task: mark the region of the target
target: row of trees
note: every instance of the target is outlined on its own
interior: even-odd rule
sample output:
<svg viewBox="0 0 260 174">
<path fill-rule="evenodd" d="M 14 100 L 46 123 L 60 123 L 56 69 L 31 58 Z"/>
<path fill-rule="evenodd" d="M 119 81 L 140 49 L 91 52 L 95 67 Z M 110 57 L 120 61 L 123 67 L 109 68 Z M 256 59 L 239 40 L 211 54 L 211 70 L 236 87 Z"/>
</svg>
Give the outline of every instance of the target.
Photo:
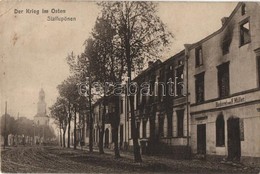
<svg viewBox="0 0 260 174">
<path fill-rule="evenodd" d="M 95 97 L 91 94 L 92 86 L 92 82 L 98 82 L 102 85 L 99 91 L 100 96 L 103 96 L 103 105 L 106 106 L 107 102 L 107 97 L 105 87 L 105 82 L 120 83 L 126 76 L 131 84 L 132 78 L 132 72 L 140 70 L 144 67 L 145 62 L 159 58 L 161 53 L 170 43 L 172 35 L 160 19 L 156 14 L 157 10 L 157 4 L 152 2 L 101 2 L 97 4 L 101 9 L 100 15 L 98 16 L 90 37 L 84 43 L 85 48 L 84 52 L 77 56 L 72 53 L 68 55 L 67 59 L 72 75 L 60 85 L 58 87 L 60 95 L 56 102 L 51 108 L 51 114 L 55 119 L 57 124 L 63 132 L 63 136 L 65 136 L 66 128 L 68 128 L 68 146 L 69 148 L 70 124 L 72 116 L 72 111 L 74 108 L 74 120 L 76 120 L 77 107 L 84 102 L 84 107 L 88 107 L 90 128 L 90 142 L 89 147 L 91 152 L 93 147 L 92 139 L 93 119 L 92 107 Z M 138 143 L 137 128 L 135 120 L 134 103 L 134 96 L 129 96 L 128 99 L 130 104 L 131 120 L 131 134 L 133 139 L 134 155 L 135 162 L 141 162 L 140 148 Z M 114 136 L 115 157 L 120 157 L 118 146 L 118 129 L 120 118 L 119 114 L 115 116 L 112 126 Z M 103 146 L 104 124 L 106 107 L 103 107 L 102 121 L 99 140 L 99 152 L 104 154 Z M 81 82 L 86 82 L 89 89 L 88 90 L 89 98 L 78 95 L 77 84 Z"/>
<path fill-rule="evenodd" d="M 4 138 L 4 142 L 6 146 L 7 145 L 8 139 L 8 135 L 12 134 L 13 135 L 18 135 L 22 136 L 22 135 L 31 137 L 40 135 L 41 137 L 43 134 L 42 130 L 43 128 L 42 126 L 38 126 L 33 123 L 33 120 L 31 120 L 25 117 L 20 117 L 16 119 L 8 114 L 5 115 L 2 115 L 1 120 L 1 134 Z M 47 139 L 55 138 L 55 134 L 53 129 L 51 127 L 47 126 L 44 129 L 44 137 Z"/>
</svg>

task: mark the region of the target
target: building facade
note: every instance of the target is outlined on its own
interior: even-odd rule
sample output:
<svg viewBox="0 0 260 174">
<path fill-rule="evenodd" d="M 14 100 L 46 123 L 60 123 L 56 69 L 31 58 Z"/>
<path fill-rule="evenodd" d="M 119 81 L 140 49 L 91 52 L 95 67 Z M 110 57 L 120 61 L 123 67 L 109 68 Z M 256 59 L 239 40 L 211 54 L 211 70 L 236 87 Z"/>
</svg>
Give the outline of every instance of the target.
<svg viewBox="0 0 260 174">
<path fill-rule="evenodd" d="M 180 156 L 184 157 L 188 153 L 225 158 L 232 160 L 243 160 L 252 159 L 256 161 L 260 159 L 260 136 L 258 135 L 260 122 L 260 7 L 259 3 L 244 3 L 240 2 L 236 7 L 229 17 L 221 18 L 222 26 L 219 30 L 198 42 L 190 45 L 185 45 L 185 49 L 164 62 L 158 60 L 152 63 L 150 62 L 148 68 L 132 80 L 140 86 L 145 83 L 150 83 L 148 91 L 150 95 L 141 95 L 138 88 L 135 97 L 135 111 L 139 142 L 143 153 L 165 153 L 171 154 L 176 157 Z M 131 136 L 131 118 L 130 109 L 126 94 L 122 94 L 115 105 L 113 97 L 110 101 L 111 105 L 107 105 L 104 141 L 104 147 L 112 147 L 113 140 L 111 122 L 115 116 L 115 106 L 117 104 L 120 111 L 120 119 L 118 135 L 119 147 L 131 149 L 133 144 Z M 102 102 L 98 101 L 94 106 L 94 142 L 98 143 L 100 120 L 102 112 Z M 167 85 L 171 80 L 174 85 Z"/>
<path fill-rule="evenodd" d="M 228 18 L 222 18 L 222 26 L 218 31 L 196 43 L 189 46 L 187 55 L 188 59 L 189 81 L 188 83 L 190 95 L 191 143 L 192 152 L 202 154 L 224 156 L 231 160 L 239 160 L 248 157 L 260 157 L 260 139 L 258 134 L 260 122 L 260 114 L 259 110 L 260 104 L 260 72 L 259 60 L 260 40 L 260 6 L 256 3 L 238 3 L 235 9 Z"/>
</svg>

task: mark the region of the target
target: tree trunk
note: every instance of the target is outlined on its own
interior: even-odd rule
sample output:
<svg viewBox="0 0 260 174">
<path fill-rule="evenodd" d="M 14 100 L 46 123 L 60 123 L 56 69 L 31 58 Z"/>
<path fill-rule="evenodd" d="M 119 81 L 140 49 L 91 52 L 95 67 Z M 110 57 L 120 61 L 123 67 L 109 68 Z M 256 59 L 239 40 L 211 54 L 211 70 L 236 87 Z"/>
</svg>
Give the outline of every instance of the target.
<svg viewBox="0 0 260 174">
<path fill-rule="evenodd" d="M 120 117 L 119 104 L 120 104 L 119 99 L 120 99 L 119 97 L 115 97 L 115 119 L 113 124 L 112 127 L 114 139 L 114 148 L 115 158 L 120 158 L 120 155 L 118 141 L 118 129 L 120 121 Z"/>
<path fill-rule="evenodd" d="M 65 148 L 66 147 L 65 144 L 65 138 L 66 130 L 63 130 L 63 147 Z"/>
<path fill-rule="evenodd" d="M 76 149 L 77 142 L 76 135 L 76 118 L 77 120 L 76 115 L 76 106 L 73 108 L 75 109 L 74 112 L 74 149 Z"/>
<path fill-rule="evenodd" d="M 140 152 L 140 147 L 138 141 L 137 133 L 137 129 L 135 121 L 134 106 L 134 100 L 133 96 L 129 96 L 130 103 L 131 117 L 131 133 L 133 141 L 134 154 L 134 158 L 135 162 L 142 162 L 142 160 Z"/>
<path fill-rule="evenodd" d="M 85 114 L 82 114 L 82 120 L 83 118 L 82 123 L 83 123 L 82 134 L 81 141 L 84 142 L 85 145 L 85 141 L 86 131 L 85 133 L 86 127 Z M 80 111 L 79 112 L 80 114 Z"/>
<path fill-rule="evenodd" d="M 137 131 L 135 115 L 134 110 L 134 96 L 129 95 L 128 97 L 130 104 L 131 121 L 131 135 L 133 140 L 134 156 L 134 161 L 137 162 L 142 162 L 142 160 L 140 152 L 140 147 L 138 142 Z M 127 67 L 128 65 L 128 75 L 129 81 L 128 88 L 129 88 L 131 81 L 131 64 L 128 60 Z M 128 56 L 130 57 L 130 51 Z M 127 89 L 130 90 L 132 89 Z M 130 58 L 129 59 L 130 61 Z"/>
<path fill-rule="evenodd" d="M 89 84 L 89 123 L 90 121 L 89 126 L 90 124 L 89 129 L 89 152 L 93 152 L 93 116 L 92 111 L 91 96 L 91 87 L 92 89 L 91 85 L 91 81 Z"/>
<path fill-rule="evenodd" d="M 61 131 L 62 127 L 61 129 L 61 123 L 60 125 L 60 145 L 62 148 L 62 129 Z"/>
<path fill-rule="evenodd" d="M 134 154 L 134 158 L 135 162 L 142 162 L 142 160 L 140 152 L 140 148 L 138 143 L 137 130 L 135 121 L 134 104 L 134 96 L 130 96 L 129 94 L 128 98 L 130 103 L 131 121 L 131 134 L 133 141 Z M 124 34 L 125 42 L 124 44 L 125 48 L 126 59 L 127 67 L 127 73 L 129 81 L 128 88 L 128 90 L 130 90 L 129 87 L 132 80 L 131 78 L 132 68 L 133 63 L 132 60 L 131 53 L 130 36 L 130 30 L 126 24 L 126 30 Z"/>
<path fill-rule="evenodd" d="M 68 135 L 67 148 L 70 148 L 70 133 L 71 119 L 72 115 L 71 117 L 71 107 L 70 109 L 71 106 L 69 101 L 68 107 L 69 105 L 68 110 L 68 115 L 69 113 L 68 122 Z"/>
<path fill-rule="evenodd" d="M 69 116 L 68 123 L 68 131 L 67 135 L 68 133 L 67 147 L 68 148 L 70 148 L 70 128 L 71 124 L 70 126 L 71 118 L 71 116 Z"/>
<path fill-rule="evenodd" d="M 114 129 L 113 127 L 114 133 L 113 131 L 114 137 L 114 148 L 115 158 L 120 158 L 120 155 L 118 143 L 118 126 L 115 125 Z"/>
<path fill-rule="evenodd" d="M 152 152 L 156 153 L 157 149 L 155 145 L 158 144 L 157 139 L 158 136 L 156 136 L 156 131 L 155 133 L 156 128 L 155 123 L 156 115 L 155 111 L 156 112 L 154 108 L 152 108 L 152 114 L 150 118 L 150 137 L 149 141 L 150 139 L 149 153 L 154 153 Z"/>
<path fill-rule="evenodd" d="M 8 146 L 8 135 L 4 135 L 4 145 L 7 146 Z"/>
<path fill-rule="evenodd" d="M 101 121 L 101 128 L 99 134 L 99 152 L 100 154 L 104 154 L 104 145 L 103 141 L 104 135 L 105 119 L 106 109 L 106 97 L 104 94 L 103 103 L 103 111 Z"/>
</svg>

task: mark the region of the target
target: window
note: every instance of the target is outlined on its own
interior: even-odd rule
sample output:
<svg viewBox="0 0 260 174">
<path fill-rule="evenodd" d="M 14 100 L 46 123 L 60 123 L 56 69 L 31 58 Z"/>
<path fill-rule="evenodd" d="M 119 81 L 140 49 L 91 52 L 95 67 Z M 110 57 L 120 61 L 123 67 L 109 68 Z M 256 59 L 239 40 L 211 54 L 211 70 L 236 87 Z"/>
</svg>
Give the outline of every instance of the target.
<svg viewBox="0 0 260 174">
<path fill-rule="evenodd" d="M 240 25 L 240 44 L 241 46 L 250 42 L 251 40 L 250 32 L 250 28 L 249 21 L 246 22 Z"/>
<path fill-rule="evenodd" d="M 96 133 L 95 129 L 93 129 L 93 133 L 94 137 L 93 135 L 93 141 L 96 142 L 95 136 L 96 138 L 95 133 Z"/>
<path fill-rule="evenodd" d="M 241 15 L 245 15 L 246 13 L 246 5 L 244 3 L 241 8 Z"/>
<path fill-rule="evenodd" d="M 162 137 L 164 136 L 164 116 L 163 115 L 159 115 L 159 136 Z"/>
<path fill-rule="evenodd" d="M 196 102 L 199 103 L 203 102 L 204 100 L 204 74 L 206 73 L 202 72 L 204 73 L 201 73 L 195 76 L 196 79 L 195 82 L 196 98 Z"/>
<path fill-rule="evenodd" d="M 146 138 L 146 127 L 147 121 L 145 120 L 143 120 L 143 129 L 142 134 L 143 132 L 143 138 Z"/>
<path fill-rule="evenodd" d="M 123 99 L 121 99 L 120 102 L 120 112 L 122 115 L 123 111 Z M 138 100 L 138 99 L 137 98 L 137 100 Z"/>
<path fill-rule="evenodd" d="M 219 97 L 222 98 L 228 96 L 229 94 L 230 89 L 229 88 L 229 62 L 227 63 L 225 63 L 219 66 L 218 67 L 218 81 Z"/>
<path fill-rule="evenodd" d="M 183 73 L 184 67 L 183 65 L 179 67 L 176 69 L 176 82 L 175 80 L 176 86 L 176 96 L 182 96 L 183 94 L 183 80 L 184 82 L 183 77 Z"/>
<path fill-rule="evenodd" d="M 178 60 L 178 66 L 185 64 L 184 63 L 183 59 L 179 59 L 181 60 Z"/>
<path fill-rule="evenodd" d="M 146 95 L 143 94 L 145 93 L 146 94 L 148 92 L 147 88 L 144 88 L 142 93 L 141 94 L 141 100 L 142 100 L 141 104 L 144 106 L 146 103 Z M 144 78 L 143 77 L 142 82 L 146 82 Z M 130 105 L 129 104 L 129 106 L 130 106 Z"/>
<path fill-rule="evenodd" d="M 222 51 L 223 55 L 230 53 L 229 52 L 230 45 L 232 40 L 231 36 L 230 35 L 228 36 L 223 40 L 222 47 Z"/>
<path fill-rule="evenodd" d="M 200 66 L 204 63 L 203 62 L 202 47 L 201 46 L 197 48 L 195 50 L 196 66 L 196 67 Z"/>
<path fill-rule="evenodd" d="M 169 113 L 167 117 L 167 123 L 168 121 L 167 125 L 168 123 L 167 130 L 167 135 L 168 137 L 172 137 L 172 113 Z"/>
<path fill-rule="evenodd" d="M 153 103 L 155 98 L 155 79 L 156 79 L 155 75 L 151 75 L 150 80 L 150 94 L 151 94 L 149 98 L 149 103 Z"/>
<path fill-rule="evenodd" d="M 257 57 L 257 61 L 258 67 L 257 65 L 258 69 L 257 67 L 258 71 L 258 78 L 259 88 L 260 86 L 260 56 Z"/>
<path fill-rule="evenodd" d="M 137 129 L 136 134 L 137 132 L 137 138 L 140 138 L 140 122 L 137 122 Z"/>
<path fill-rule="evenodd" d="M 183 137 L 183 133 L 184 129 L 183 125 L 184 121 L 184 110 L 181 110 L 177 111 L 177 136 L 179 137 Z"/>
<path fill-rule="evenodd" d="M 158 98 L 159 102 L 163 101 L 163 95 L 165 91 L 163 90 L 165 90 L 161 84 L 164 84 L 164 71 L 162 68 L 160 71 L 160 75 L 158 79 L 158 93 L 157 91 L 158 95 Z"/>
<path fill-rule="evenodd" d="M 88 122 L 86 128 L 85 126 L 86 132 L 85 136 L 86 134 L 86 138 L 89 137 L 89 128 L 88 124 L 89 124 Z"/>
<path fill-rule="evenodd" d="M 225 124 L 223 115 L 219 115 L 217 118 L 216 123 L 216 146 L 224 146 L 225 144 Z"/>
</svg>

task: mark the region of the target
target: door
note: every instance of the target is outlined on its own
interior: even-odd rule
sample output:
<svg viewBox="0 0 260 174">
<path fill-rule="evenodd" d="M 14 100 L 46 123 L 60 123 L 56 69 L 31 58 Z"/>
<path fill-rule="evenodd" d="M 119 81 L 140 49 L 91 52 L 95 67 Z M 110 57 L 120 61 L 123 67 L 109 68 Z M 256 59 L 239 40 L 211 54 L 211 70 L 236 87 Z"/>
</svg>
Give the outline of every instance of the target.
<svg viewBox="0 0 260 174">
<path fill-rule="evenodd" d="M 201 125 L 197 125 L 197 153 L 200 154 L 206 154 L 206 124 L 199 124 Z"/>
<path fill-rule="evenodd" d="M 120 125 L 120 150 L 122 148 L 123 142 L 123 125 Z"/>
<path fill-rule="evenodd" d="M 228 159 L 234 161 L 238 161 L 240 160 L 241 152 L 240 135 L 240 129 L 239 118 L 236 118 L 232 117 L 227 120 L 228 138 Z"/>
<path fill-rule="evenodd" d="M 108 148 L 109 146 L 109 131 L 108 127 L 105 131 L 105 148 Z"/>
</svg>

